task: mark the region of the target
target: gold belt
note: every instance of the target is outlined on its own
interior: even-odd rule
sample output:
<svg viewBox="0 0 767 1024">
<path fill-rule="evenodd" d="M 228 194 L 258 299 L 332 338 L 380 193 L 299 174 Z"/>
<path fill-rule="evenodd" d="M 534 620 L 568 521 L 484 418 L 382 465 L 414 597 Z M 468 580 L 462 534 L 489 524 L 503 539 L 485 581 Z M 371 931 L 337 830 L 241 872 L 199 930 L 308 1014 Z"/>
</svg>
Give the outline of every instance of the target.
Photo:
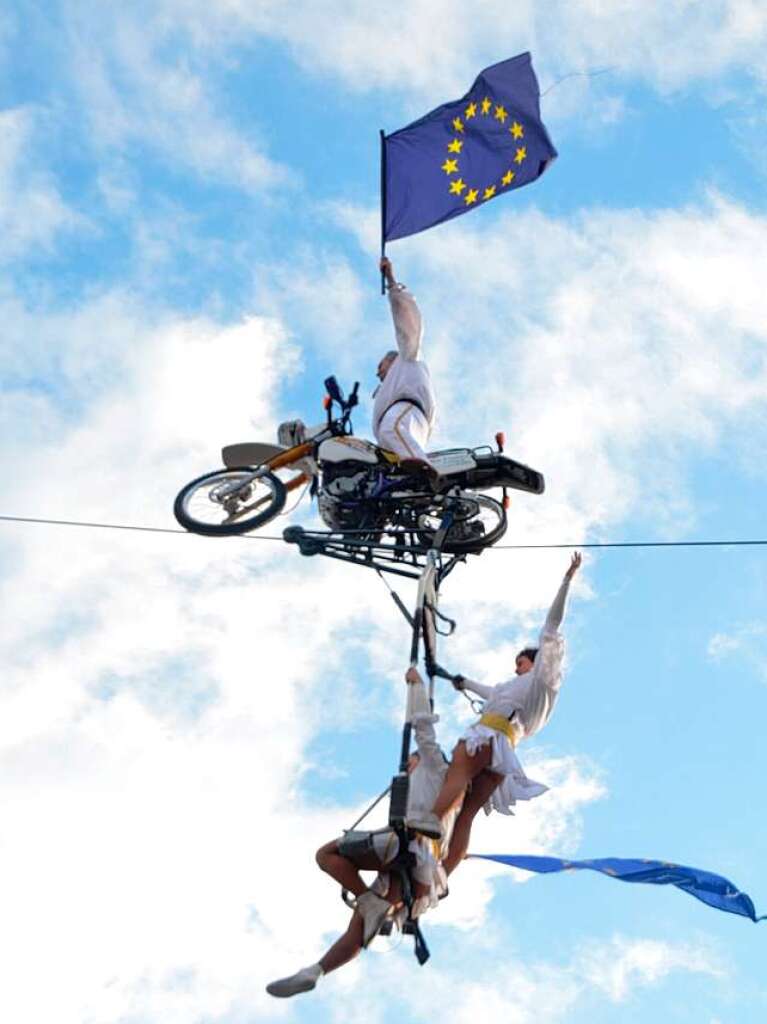
<svg viewBox="0 0 767 1024">
<path fill-rule="evenodd" d="M 512 746 L 515 746 L 516 738 L 512 724 L 505 716 L 497 714 L 487 713 L 480 717 L 479 724 L 500 732 L 507 736 Z"/>
</svg>

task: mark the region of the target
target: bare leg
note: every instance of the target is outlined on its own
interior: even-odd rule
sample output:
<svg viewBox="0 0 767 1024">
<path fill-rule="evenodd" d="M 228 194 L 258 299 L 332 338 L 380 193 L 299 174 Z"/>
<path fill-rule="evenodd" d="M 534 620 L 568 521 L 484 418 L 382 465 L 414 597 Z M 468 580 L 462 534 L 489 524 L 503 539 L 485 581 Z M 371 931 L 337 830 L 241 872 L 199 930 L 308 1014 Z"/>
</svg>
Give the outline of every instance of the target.
<svg viewBox="0 0 767 1024">
<path fill-rule="evenodd" d="M 362 948 L 363 936 L 363 920 L 361 915 L 355 911 L 352 916 L 346 931 L 328 950 L 319 961 L 322 970 L 326 974 L 346 964 L 356 957 Z M 401 889 L 399 881 L 396 877 L 391 877 L 389 891 L 386 898 L 395 907 L 399 904 L 401 897 Z"/>
<path fill-rule="evenodd" d="M 462 739 L 455 747 L 450 764 L 441 789 L 432 811 L 439 817 L 443 817 L 454 803 L 461 797 L 471 781 L 482 771 L 488 767 L 492 754 L 492 744 L 488 742 L 479 748 L 474 755 L 470 756 L 467 752 L 465 743 Z"/>
<path fill-rule="evenodd" d="M 338 853 L 338 840 L 333 840 L 320 848 L 316 854 L 316 860 L 319 867 L 333 878 L 343 887 L 357 896 L 362 895 L 368 888 L 362 880 L 359 874 L 359 870 L 365 870 L 378 871 L 382 866 L 376 854 L 371 854 L 367 857 L 360 857 L 355 863 Z"/>
<path fill-rule="evenodd" d="M 356 912 L 352 915 L 346 931 L 328 950 L 319 961 L 322 970 L 326 974 L 348 963 L 358 955 L 362 947 L 363 931 L 363 921 L 361 915 Z"/>
<path fill-rule="evenodd" d="M 470 791 L 467 795 L 456 821 L 450 843 L 448 854 L 442 863 L 448 876 L 465 857 L 468 850 L 472 825 L 476 815 L 486 802 L 502 780 L 503 776 L 485 769 L 474 780 Z"/>
</svg>

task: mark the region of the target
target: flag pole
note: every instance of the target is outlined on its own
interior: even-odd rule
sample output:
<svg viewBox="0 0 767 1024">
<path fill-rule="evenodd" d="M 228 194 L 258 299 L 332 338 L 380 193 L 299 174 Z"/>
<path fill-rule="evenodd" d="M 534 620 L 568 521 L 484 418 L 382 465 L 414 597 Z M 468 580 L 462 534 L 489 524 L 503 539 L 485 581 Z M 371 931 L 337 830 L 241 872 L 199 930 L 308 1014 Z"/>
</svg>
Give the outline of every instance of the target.
<svg viewBox="0 0 767 1024">
<path fill-rule="evenodd" d="M 379 129 L 381 150 L 380 159 L 381 170 L 380 187 L 381 221 L 381 259 L 385 256 L 386 203 L 386 168 L 385 145 L 385 138 L 384 131 Z M 386 291 L 385 282 L 385 276 L 382 270 L 381 275 L 381 294 L 385 295 Z"/>
</svg>

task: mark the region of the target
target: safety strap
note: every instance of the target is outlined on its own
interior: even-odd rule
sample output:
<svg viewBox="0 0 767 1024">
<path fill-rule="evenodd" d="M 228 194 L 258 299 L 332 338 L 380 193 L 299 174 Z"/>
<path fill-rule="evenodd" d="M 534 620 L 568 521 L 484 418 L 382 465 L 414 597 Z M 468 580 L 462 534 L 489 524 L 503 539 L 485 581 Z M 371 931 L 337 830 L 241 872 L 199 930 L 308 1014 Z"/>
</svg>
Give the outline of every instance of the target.
<svg viewBox="0 0 767 1024">
<path fill-rule="evenodd" d="M 421 967 L 430 959 L 430 953 L 424 938 L 417 919 L 410 918 L 404 923 L 403 932 L 407 934 L 412 934 L 414 939 L 414 953 Z"/>
<path fill-rule="evenodd" d="M 403 934 L 409 934 L 413 936 L 414 944 L 414 953 L 420 965 L 424 965 L 431 956 L 420 928 L 418 920 L 411 915 L 414 902 L 412 878 L 412 869 L 415 858 L 408 848 L 408 836 L 406 827 L 396 827 L 396 831 L 399 839 L 399 851 L 393 862 L 387 865 L 387 870 L 396 873 L 400 880 L 402 898 L 407 910 L 407 917 L 403 926 Z"/>
<path fill-rule="evenodd" d="M 391 403 L 384 411 L 378 419 L 376 426 L 378 428 L 386 415 L 391 409 L 400 404 L 405 403 L 412 405 L 421 413 L 428 422 L 429 418 L 427 413 L 420 402 L 415 399 L 407 397 L 409 398 L 400 398 Z"/>
<path fill-rule="evenodd" d="M 428 610 L 437 618 L 446 623 L 448 626 L 447 630 L 440 630 L 435 621 L 435 630 L 439 635 L 449 637 L 454 633 L 457 625 L 456 621 L 448 617 L 442 613 L 430 602 L 426 600 L 425 604 Z"/>
</svg>

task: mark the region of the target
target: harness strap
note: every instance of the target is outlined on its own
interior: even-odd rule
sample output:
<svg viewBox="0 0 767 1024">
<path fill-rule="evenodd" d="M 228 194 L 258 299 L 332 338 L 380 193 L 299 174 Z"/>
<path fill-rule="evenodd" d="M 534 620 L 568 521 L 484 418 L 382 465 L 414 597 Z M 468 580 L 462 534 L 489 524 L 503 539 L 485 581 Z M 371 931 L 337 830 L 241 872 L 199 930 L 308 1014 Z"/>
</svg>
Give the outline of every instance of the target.
<svg viewBox="0 0 767 1024">
<path fill-rule="evenodd" d="M 403 930 L 413 935 L 414 943 L 414 953 L 421 967 L 430 959 L 430 953 L 417 920 L 409 917 L 404 926 Z"/>
<path fill-rule="evenodd" d="M 438 628 L 435 621 L 435 630 L 439 635 L 446 636 L 451 636 L 455 630 L 457 625 L 456 621 L 443 614 L 429 601 L 425 601 L 426 608 L 436 617 L 447 624 L 447 629 L 443 631 Z"/>
<path fill-rule="evenodd" d="M 428 423 L 429 421 L 429 417 L 426 411 L 418 400 L 411 398 L 399 398 L 390 404 L 379 417 L 376 429 L 379 427 L 384 418 L 391 409 L 400 404 L 405 403 L 412 405 L 422 414 Z"/>
<path fill-rule="evenodd" d="M 408 842 L 407 829 L 397 826 L 396 831 L 400 841 L 400 848 L 398 854 L 390 864 L 386 865 L 386 869 L 397 874 L 400 880 L 403 901 L 407 910 L 407 917 L 403 926 L 403 934 L 412 934 L 414 941 L 414 953 L 420 965 L 425 964 L 431 956 L 417 920 L 412 915 L 414 900 L 412 877 L 412 868 L 415 858 L 408 848 Z"/>
</svg>

